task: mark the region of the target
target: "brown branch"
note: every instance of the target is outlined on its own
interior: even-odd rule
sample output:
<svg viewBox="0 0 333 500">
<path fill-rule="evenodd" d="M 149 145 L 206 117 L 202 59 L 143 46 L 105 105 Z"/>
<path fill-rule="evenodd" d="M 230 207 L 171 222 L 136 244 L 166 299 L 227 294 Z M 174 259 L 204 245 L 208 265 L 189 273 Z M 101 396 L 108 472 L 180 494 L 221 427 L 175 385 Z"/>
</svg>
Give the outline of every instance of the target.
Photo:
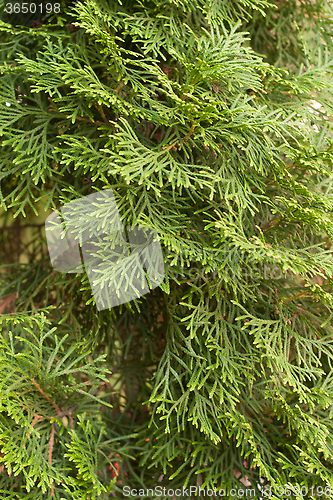
<svg viewBox="0 0 333 500">
<path fill-rule="evenodd" d="M 70 416 L 71 418 L 72 413 L 77 409 L 79 405 L 77 404 L 67 410 L 61 411 L 58 414 L 57 412 L 56 418 L 62 418 L 64 416 Z M 53 417 L 48 417 L 51 418 Z"/>
<path fill-rule="evenodd" d="M 12 306 L 15 301 L 18 297 L 19 296 L 15 293 L 17 292 L 14 292 L 6 298 L 1 302 L 0 303 L 0 315 L 1 315 L 11 306 Z M 11 308 L 11 312 L 14 312 L 15 311 L 15 306 L 13 311 L 13 308 Z"/>
<path fill-rule="evenodd" d="M 79 404 L 75 404 L 71 408 L 62 411 L 58 408 L 57 414 L 53 416 L 47 416 L 46 418 L 50 419 L 55 418 L 61 418 L 64 416 L 69 416 L 72 421 L 72 415 L 77 408 L 78 408 Z M 98 393 L 99 391 L 99 387 L 92 392 L 93 397 L 94 395 L 95 397 Z M 86 393 L 82 391 L 82 393 L 86 395 L 88 393 Z M 79 392 L 81 392 L 80 389 Z"/>
<path fill-rule="evenodd" d="M 183 141 L 189 140 L 188 139 L 194 132 L 195 125 L 193 123 L 189 131 L 183 139 Z"/>
<path fill-rule="evenodd" d="M 77 116 L 76 115 L 75 120 L 79 120 L 84 121 L 88 123 L 97 124 L 95 125 L 99 125 L 102 123 L 99 121 L 94 121 L 90 119 L 82 117 Z"/>
<path fill-rule="evenodd" d="M 124 86 L 124 83 L 122 79 L 116 89 L 113 90 L 117 93 L 118 93 L 120 89 Z"/>
<path fill-rule="evenodd" d="M 176 141 L 167 147 L 166 146 L 165 151 L 168 151 L 174 147 L 179 141 L 178 138 Z"/>
<path fill-rule="evenodd" d="M 45 418 L 41 415 L 35 414 L 32 422 L 31 425 L 33 428 L 36 425 L 39 420 Z M 30 435 L 30 428 L 28 431 L 28 436 L 27 436 L 29 439 Z"/>
<path fill-rule="evenodd" d="M 36 388 L 43 396 L 55 409 L 57 413 L 60 413 L 61 411 L 57 404 L 51 400 L 51 398 L 44 392 L 36 381 L 32 378 L 31 380 L 33 384 Z"/>
<path fill-rule="evenodd" d="M 48 462 L 51 468 L 52 464 L 52 455 L 54 443 L 55 430 L 54 423 L 53 421 L 51 425 L 52 426 L 50 439 L 49 441 L 48 458 Z M 51 497 L 55 496 L 54 495 L 54 485 L 52 482 L 51 487 Z"/>
<path fill-rule="evenodd" d="M 307 292 L 302 292 L 294 296 L 290 297 L 286 299 L 282 299 L 281 302 L 282 303 L 284 303 L 301 298 L 312 296 L 313 299 L 313 296 Z"/>
<path fill-rule="evenodd" d="M 70 422 L 70 427 L 73 431 L 74 427 L 74 420 L 72 416 L 71 415 L 69 416 Z"/>
<path fill-rule="evenodd" d="M 54 422 L 52 422 L 51 424 L 52 430 L 51 428 L 51 433 L 49 441 L 48 458 L 48 462 L 51 467 L 52 465 L 52 457 L 54 441 L 55 431 Z"/>
<path fill-rule="evenodd" d="M 108 123 L 108 121 L 104 113 L 104 111 L 101 105 L 96 105 L 95 103 L 95 107 L 99 112 L 102 117 L 104 122 Z"/>
<path fill-rule="evenodd" d="M 283 216 L 281 215 L 267 223 L 263 226 L 260 228 L 263 230 L 270 228 L 275 226 L 283 220 Z M 297 223 L 301 225 L 302 225 L 302 221 L 294 218 L 291 218 L 287 221 L 290 223 Z"/>
<path fill-rule="evenodd" d="M 104 25 L 106 29 L 110 36 L 111 35 L 112 37 L 112 34 L 110 30 L 108 25 L 106 24 L 108 23 L 104 23 Z"/>
<path fill-rule="evenodd" d="M 264 225 L 261 229 L 264 230 L 269 228 L 272 227 L 276 226 L 281 220 L 282 216 L 281 215 L 274 219 Z"/>
</svg>

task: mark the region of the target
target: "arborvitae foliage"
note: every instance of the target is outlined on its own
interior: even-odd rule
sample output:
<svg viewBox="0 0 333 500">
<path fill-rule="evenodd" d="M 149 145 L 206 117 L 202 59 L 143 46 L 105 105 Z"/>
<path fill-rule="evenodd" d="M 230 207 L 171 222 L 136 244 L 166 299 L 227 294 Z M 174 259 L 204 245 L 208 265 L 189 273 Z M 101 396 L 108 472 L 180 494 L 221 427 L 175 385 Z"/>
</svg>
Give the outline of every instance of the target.
<svg viewBox="0 0 333 500">
<path fill-rule="evenodd" d="M 310 499 L 333 490 L 333 327 L 332 192 L 332 8 L 327 0 L 162 0 L 85 0 L 75 3 L 61 2 L 61 12 L 34 18 L 4 12 L 6 2 L 1 2 L 0 47 L 1 230 L 0 483 L 0 499 L 87 499 L 125 498 L 122 487 L 132 487 L 131 499 L 143 497 L 142 491 L 156 486 L 173 489 L 199 485 L 206 488 L 225 488 L 228 499 L 232 487 L 271 485 L 272 492 L 297 485 Z M 50 211 L 90 193 L 112 188 L 125 226 L 147 226 L 157 231 L 163 251 L 166 276 L 162 285 L 141 298 L 107 310 L 97 311 L 86 274 L 61 274 L 51 268 L 43 224 Z"/>
</svg>

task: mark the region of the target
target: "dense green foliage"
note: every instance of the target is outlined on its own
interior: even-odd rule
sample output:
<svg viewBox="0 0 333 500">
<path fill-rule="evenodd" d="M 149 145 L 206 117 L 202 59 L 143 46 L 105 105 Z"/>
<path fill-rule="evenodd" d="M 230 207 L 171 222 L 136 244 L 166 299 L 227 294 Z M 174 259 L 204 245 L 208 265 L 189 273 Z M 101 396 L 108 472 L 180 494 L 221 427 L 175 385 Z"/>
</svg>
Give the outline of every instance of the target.
<svg viewBox="0 0 333 500">
<path fill-rule="evenodd" d="M 330 247 L 333 234 L 332 49 L 332 6 L 327 1 L 205 0 L 85 0 L 71 4 L 61 1 L 61 13 L 47 15 L 32 27 L 24 16 L 11 17 L 0 4 L 0 159 L 1 246 L 0 321 L 0 499 L 36 500 L 47 498 L 87 500 L 124 497 L 123 485 L 137 490 L 164 486 L 175 489 L 192 485 L 227 489 L 246 485 L 306 486 L 314 499 L 319 496 L 310 488 L 333 488 L 333 339 L 333 262 Z M 97 311 L 86 274 L 61 274 L 52 270 L 42 225 L 49 213 L 64 204 L 93 192 L 112 188 L 124 225 L 140 225 L 155 228 L 163 250 L 166 276 L 161 286 L 135 301 L 103 311 Z"/>
</svg>

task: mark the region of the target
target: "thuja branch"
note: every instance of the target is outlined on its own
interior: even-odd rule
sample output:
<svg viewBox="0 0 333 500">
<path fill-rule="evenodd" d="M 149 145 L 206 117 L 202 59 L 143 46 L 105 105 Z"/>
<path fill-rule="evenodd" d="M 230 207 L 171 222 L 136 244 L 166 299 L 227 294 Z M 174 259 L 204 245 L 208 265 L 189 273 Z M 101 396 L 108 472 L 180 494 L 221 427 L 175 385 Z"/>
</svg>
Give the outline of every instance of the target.
<svg viewBox="0 0 333 500">
<path fill-rule="evenodd" d="M 188 140 L 188 139 L 194 132 L 195 126 L 193 123 L 189 131 L 184 137 L 182 140 L 184 141 Z M 171 149 L 178 143 L 179 143 L 179 139 L 176 140 L 176 141 L 167 147 L 166 146 L 165 151 L 169 151 Z"/>
<path fill-rule="evenodd" d="M 301 165 L 297 165 L 294 163 L 292 163 L 292 164 L 285 168 L 284 167 L 284 171 L 288 171 L 295 167 L 297 167 L 301 168 L 302 167 Z M 265 187 L 266 186 L 271 185 L 269 184 L 274 184 L 276 181 L 276 179 L 270 179 L 264 182 Z M 259 190 L 259 188 L 255 187 L 254 189 L 253 187 L 253 192 L 255 192 Z"/>
<path fill-rule="evenodd" d="M 48 111 L 53 116 L 51 117 L 63 119 L 65 118 L 70 120 L 71 116 L 69 116 L 65 113 L 60 112 L 58 109 L 54 109 L 52 103 Z M 92 120 L 88 118 L 79 116 L 75 116 L 75 120 L 82 121 L 91 124 L 101 125 L 101 122 L 97 120 Z M 97 108 L 99 112 L 101 111 Z"/>
</svg>

